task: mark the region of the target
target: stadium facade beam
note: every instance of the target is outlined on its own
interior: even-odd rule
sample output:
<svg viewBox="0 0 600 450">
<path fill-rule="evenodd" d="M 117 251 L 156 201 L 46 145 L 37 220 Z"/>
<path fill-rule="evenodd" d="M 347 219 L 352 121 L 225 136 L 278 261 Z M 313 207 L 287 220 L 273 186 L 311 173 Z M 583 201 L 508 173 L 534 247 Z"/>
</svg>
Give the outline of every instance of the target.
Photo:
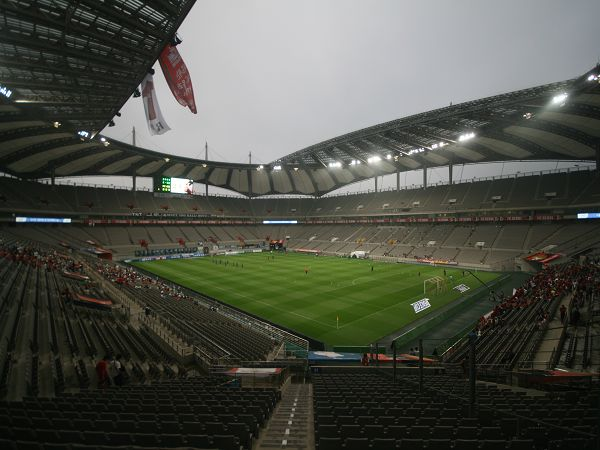
<svg viewBox="0 0 600 450">
<path fill-rule="evenodd" d="M 423 188 L 427 188 L 427 166 L 424 165 L 423 168 Z"/>
</svg>

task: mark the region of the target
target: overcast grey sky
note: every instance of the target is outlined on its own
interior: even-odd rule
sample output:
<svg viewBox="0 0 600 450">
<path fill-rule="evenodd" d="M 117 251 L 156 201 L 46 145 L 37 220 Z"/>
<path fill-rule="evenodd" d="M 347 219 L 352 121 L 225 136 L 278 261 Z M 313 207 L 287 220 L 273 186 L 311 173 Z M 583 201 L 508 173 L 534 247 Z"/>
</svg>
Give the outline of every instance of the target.
<svg viewBox="0 0 600 450">
<path fill-rule="evenodd" d="M 184 41 L 178 48 L 191 72 L 198 112 L 197 116 L 179 105 L 170 93 L 157 63 L 155 79 L 158 98 L 164 117 L 173 130 L 162 136 L 150 136 L 145 122 L 141 98 L 129 99 L 114 127 L 103 130 L 106 135 L 125 141 L 131 141 L 131 128 L 135 125 L 140 146 L 169 153 L 192 157 L 203 157 L 204 142 L 208 141 L 210 159 L 245 163 L 251 150 L 255 163 L 265 163 L 312 144 L 371 125 L 447 105 L 578 76 L 592 67 L 600 58 L 599 35 L 600 0 L 455 0 L 415 1 L 393 0 L 198 0 L 178 32 Z"/>
</svg>

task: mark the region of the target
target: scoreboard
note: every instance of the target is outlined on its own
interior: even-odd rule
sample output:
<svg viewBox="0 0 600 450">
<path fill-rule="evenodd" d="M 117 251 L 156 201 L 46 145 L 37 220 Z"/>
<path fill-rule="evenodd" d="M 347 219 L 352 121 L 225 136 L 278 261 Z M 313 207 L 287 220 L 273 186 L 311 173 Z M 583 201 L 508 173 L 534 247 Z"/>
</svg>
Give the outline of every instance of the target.
<svg viewBox="0 0 600 450">
<path fill-rule="evenodd" d="M 193 193 L 193 189 L 194 181 L 190 179 L 186 179 L 163 176 L 159 176 L 154 178 L 154 191 L 157 192 L 167 193 L 182 194 L 186 194 L 190 195 Z"/>
</svg>

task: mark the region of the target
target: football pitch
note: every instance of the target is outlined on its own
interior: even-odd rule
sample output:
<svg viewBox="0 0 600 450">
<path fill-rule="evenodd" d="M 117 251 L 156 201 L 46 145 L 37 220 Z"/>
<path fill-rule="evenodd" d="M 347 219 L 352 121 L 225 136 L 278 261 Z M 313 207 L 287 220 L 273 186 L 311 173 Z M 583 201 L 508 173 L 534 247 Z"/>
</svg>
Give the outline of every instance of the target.
<svg viewBox="0 0 600 450">
<path fill-rule="evenodd" d="M 134 265 L 197 292 L 206 294 L 238 308 L 331 345 L 366 345 L 393 332 L 480 287 L 481 283 L 472 275 L 458 268 L 376 262 L 368 260 L 318 256 L 292 253 L 248 253 L 239 255 L 136 262 Z M 447 288 L 443 293 L 423 292 L 423 280 L 434 277 L 445 277 Z M 412 304 L 427 297 L 432 306 L 416 314 Z M 476 276 L 487 283 L 501 274 L 479 271 Z M 452 288 L 461 283 L 471 289 L 464 294 Z"/>
</svg>

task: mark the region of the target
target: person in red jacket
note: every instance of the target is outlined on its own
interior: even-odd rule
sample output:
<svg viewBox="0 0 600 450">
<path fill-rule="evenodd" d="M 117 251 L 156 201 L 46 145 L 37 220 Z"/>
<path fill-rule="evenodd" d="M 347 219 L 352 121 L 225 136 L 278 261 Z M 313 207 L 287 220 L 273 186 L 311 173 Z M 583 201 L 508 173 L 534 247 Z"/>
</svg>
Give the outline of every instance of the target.
<svg viewBox="0 0 600 450">
<path fill-rule="evenodd" d="M 98 384 L 98 388 L 102 389 L 108 387 L 110 384 L 110 380 L 108 372 L 108 356 L 104 356 L 101 360 L 99 360 L 95 367 L 97 376 Z"/>
</svg>

